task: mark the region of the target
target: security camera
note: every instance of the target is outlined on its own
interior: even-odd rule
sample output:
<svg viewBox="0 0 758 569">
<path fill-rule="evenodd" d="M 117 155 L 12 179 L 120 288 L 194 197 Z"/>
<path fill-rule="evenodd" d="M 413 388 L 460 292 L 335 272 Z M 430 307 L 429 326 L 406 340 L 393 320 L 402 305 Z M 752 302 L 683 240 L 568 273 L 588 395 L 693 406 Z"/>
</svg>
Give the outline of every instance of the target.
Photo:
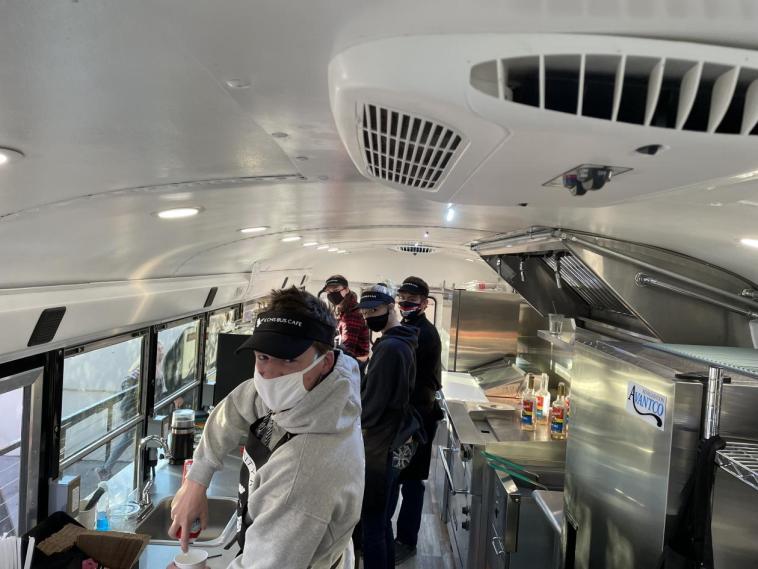
<svg viewBox="0 0 758 569">
<path fill-rule="evenodd" d="M 573 173 L 563 175 L 562 180 L 563 186 L 567 188 L 572 195 L 579 196 L 586 194 L 587 191 L 596 191 L 601 189 L 606 183 L 610 181 L 613 175 L 613 170 L 609 167 L 592 167 L 582 166 Z"/>
</svg>

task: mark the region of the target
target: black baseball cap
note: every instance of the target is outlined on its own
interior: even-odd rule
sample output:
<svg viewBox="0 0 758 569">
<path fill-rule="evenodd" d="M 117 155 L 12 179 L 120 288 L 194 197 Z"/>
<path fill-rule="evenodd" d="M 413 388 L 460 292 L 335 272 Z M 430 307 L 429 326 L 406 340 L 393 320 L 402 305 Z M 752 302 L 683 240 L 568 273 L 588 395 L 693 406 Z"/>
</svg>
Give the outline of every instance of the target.
<svg viewBox="0 0 758 569">
<path fill-rule="evenodd" d="M 429 296 L 429 288 L 426 282 L 422 278 L 411 276 L 406 278 L 397 291 L 400 292 L 425 296 Z"/>
<path fill-rule="evenodd" d="M 255 350 L 282 359 L 292 359 L 303 353 L 316 341 L 329 345 L 332 344 L 336 331 L 334 327 L 307 316 L 280 311 L 269 311 L 260 314 L 256 321 L 256 326 L 252 335 L 236 350 Z"/>
<path fill-rule="evenodd" d="M 344 276 L 340 275 L 333 275 L 327 279 L 325 283 L 325 287 L 340 285 L 341 286 L 348 287 L 348 281 Z"/>
<path fill-rule="evenodd" d="M 381 287 L 387 289 L 382 285 L 377 285 L 362 292 L 359 303 L 356 305 L 356 309 L 361 309 L 374 308 L 382 305 L 395 303 L 395 301 L 393 297 L 380 290 L 375 290 Z"/>
</svg>

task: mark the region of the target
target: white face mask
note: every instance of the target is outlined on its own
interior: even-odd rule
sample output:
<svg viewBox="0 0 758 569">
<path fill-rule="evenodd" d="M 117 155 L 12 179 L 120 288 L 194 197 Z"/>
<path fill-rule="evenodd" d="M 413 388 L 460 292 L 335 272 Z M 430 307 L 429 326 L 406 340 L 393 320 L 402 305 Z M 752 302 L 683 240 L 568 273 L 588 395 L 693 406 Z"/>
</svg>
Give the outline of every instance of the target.
<svg viewBox="0 0 758 569">
<path fill-rule="evenodd" d="M 304 384 L 304 375 L 313 369 L 325 358 L 326 354 L 315 359 L 313 363 L 305 369 L 278 377 L 269 379 L 263 378 L 256 368 L 254 375 L 254 382 L 258 393 L 268 408 L 275 412 L 290 409 L 300 402 L 307 393 Z"/>
</svg>

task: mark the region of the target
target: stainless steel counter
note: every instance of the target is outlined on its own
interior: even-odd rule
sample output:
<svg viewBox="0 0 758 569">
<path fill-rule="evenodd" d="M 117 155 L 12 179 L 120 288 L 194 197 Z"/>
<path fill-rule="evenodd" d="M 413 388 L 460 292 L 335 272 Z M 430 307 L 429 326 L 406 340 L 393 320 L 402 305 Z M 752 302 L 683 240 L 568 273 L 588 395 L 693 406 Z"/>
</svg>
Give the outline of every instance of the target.
<svg viewBox="0 0 758 569">
<path fill-rule="evenodd" d="M 208 489 L 208 496 L 231 497 L 236 497 L 241 463 L 241 457 L 236 453 L 224 458 L 224 469 L 215 474 Z M 154 504 L 158 502 L 163 498 L 175 494 L 181 485 L 182 465 L 173 465 L 163 462 L 157 470 L 152 500 Z M 139 569 L 161 569 L 167 566 L 181 550 L 177 541 L 177 546 L 155 545 L 148 545 L 139 560 Z M 207 565 L 208 569 L 225 569 L 238 553 L 239 549 L 235 543 L 229 550 L 225 550 L 221 547 L 211 548 L 204 548 L 211 556 L 222 555 L 208 560 Z"/>
<path fill-rule="evenodd" d="M 563 492 L 556 491 L 536 490 L 533 493 L 535 501 L 542 511 L 549 522 L 554 531 L 560 536 L 562 531 L 563 521 L 563 509 L 564 499 Z"/>
<path fill-rule="evenodd" d="M 520 430 L 518 412 L 512 405 L 459 401 L 446 401 L 447 425 L 446 441 L 441 442 L 438 462 L 445 470 L 445 490 L 440 502 L 454 549 L 457 567 L 467 569 L 484 567 L 493 547 L 499 552 L 493 562 L 504 563 L 514 551 L 521 536 L 522 550 L 531 539 L 527 539 L 532 518 L 543 522 L 544 518 L 535 507 L 532 511 L 529 504 L 532 487 L 521 482 L 517 484 L 508 477 L 510 484 L 501 483 L 502 473 L 494 474 L 482 451 L 505 458 L 522 466 L 539 475 L 539 481 L 552 489 L 560 489 L 563 485 L 563 469 L 566 441 L 554 441 L 549 438 L 546 425 L 532 432 Z M 503 506 L 507 499 L 525 500 L 521 518 L 524 523 L 520 530 L 516 520 L 506 527 Z M 497 535 L 489 535 L 492 524 L 487 520 L 494 515 L 504 522 Z M 502 486 L 503 490 L 498 498 L 494 498 L 494 486 Z M 513 506 L 510 511 L 518 518 L 517 508 Z M 553 538 L 552 531 L 548 529 L 549 537 Z"/>
</svg>

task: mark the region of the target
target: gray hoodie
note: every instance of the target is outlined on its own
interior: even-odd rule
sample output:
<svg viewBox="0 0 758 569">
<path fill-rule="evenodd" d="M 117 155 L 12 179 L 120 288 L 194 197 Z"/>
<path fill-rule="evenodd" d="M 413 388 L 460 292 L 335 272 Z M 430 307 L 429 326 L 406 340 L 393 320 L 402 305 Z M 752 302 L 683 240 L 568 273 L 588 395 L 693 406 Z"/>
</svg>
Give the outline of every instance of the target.
<svg viewBox="0 0 758 569">
<path fill-rule="evenodd" d="M 255 473 L 248 502 L 249 515 L 253 522 L 246 531 L 244 553 L 233 561 L 228 569 L 307 569 L 329 569 L 348 546 L 354 526 L 359 521 L 364 485 L 364 452 L 360 423 L 360 377 L 357 361 L 338 351 L 337 360 L 332 371 L 292 409 L 272 415 L 275 425 L 270 447 L 275 446 L 285 431 L 298 435 L 276 450 L 265 465 Z M 223 468 L 223 457 L 234 449 L 247 434 L 252 423 L 270 411 L 259 397 L 252 379 L 241 384 L 214 409 L 208 420 L 188 475 L 190 479 L 207 486 L 214 472 Z"/>
</svg>

